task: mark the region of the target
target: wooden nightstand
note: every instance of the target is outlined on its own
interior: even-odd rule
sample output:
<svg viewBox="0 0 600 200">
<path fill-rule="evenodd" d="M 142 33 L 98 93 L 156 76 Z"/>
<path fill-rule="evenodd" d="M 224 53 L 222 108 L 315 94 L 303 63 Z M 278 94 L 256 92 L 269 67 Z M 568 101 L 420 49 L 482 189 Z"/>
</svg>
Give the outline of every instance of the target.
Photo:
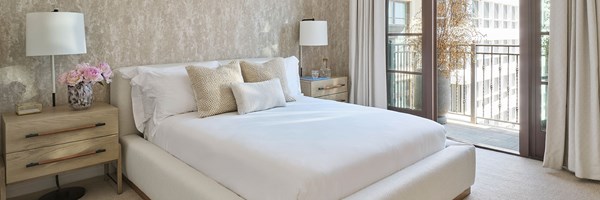
<svg viewBox="0 0 600 200">
<path fill-rule="evenodd" d="M 347 77 L 334 77 L 324 80 L 309 80 L 301 79 L 301 87 L 302 93 L 307 96 L 323 99 L 333 100 L 341 102 L 348 102 L 348 90 Z"/>
<path fill-rule="evenodd" d="M 58 174 L 67 171 L 105 163 L 105 173 L 108 173 L 108 164 L 113 161 L 117 161 L 117 193 L 122 193 L 121 157 L 118 130 L 118 108 L 104 103 L 96 103 L 92 108 L 82 111 L 73 111 L 66 106 L 47 108 L 43 113 L 22 116 L 18 116 L 13 113 L 3 113 L 2 119 L 3 157 L 6 165 L 3 171 L 5 180 L 0 187 L 1 192 L 5 185 L 39 177 Z"/>
</svg>

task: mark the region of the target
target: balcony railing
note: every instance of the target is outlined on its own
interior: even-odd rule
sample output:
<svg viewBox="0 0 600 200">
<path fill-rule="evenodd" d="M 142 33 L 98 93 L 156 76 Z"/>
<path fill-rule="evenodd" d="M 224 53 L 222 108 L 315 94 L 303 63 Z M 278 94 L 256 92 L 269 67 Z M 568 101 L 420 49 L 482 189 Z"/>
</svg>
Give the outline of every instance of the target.
<svg viewBox="0 0 600 200">
<path fill-rule="evenodd" d="M 481 45 L 471 45 L 470 61 L 460 70 L 454 71 L 450 78 L 451 101 L 450 112 L 454 114 L 469 116 L 472 123 L 482 123 L 492 125 L 514 126 L 519 124 L 518 104 L 519 100 L 519 45 Z"/>
<path fill-rule="evenodd" d="M 451 73 L 449 90 L 451 94 L 450 108 L 449 112 L 453 114 L 463 116 L 473 123 L 496 125 L 513 128 L 518 127 L 519 117 L 518 103 L 519 99 L 519 45 L 498 45 L 478 44 L 471 45 L 468 62 L 462 68 Z M 420 107 L 421 89 L 420 85 L 421 75 L 420 65 L 414 63 L 417 53 L 406 44 L 398 44 L 390 43 L 388 47 L 388 87 L 389 92 L 388 99 L 390 107 L 409 108 Z"/>
</svg>

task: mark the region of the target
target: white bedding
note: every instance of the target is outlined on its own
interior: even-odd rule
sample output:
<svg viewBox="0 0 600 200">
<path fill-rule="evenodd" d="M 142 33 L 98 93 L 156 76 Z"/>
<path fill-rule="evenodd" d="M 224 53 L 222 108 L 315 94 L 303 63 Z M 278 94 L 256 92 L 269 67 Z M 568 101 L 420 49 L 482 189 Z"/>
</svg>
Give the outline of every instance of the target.
<svg viewBox="0 0 600 200">
<path fill-rule="evenodd" d="M 149 140 L 186 163 L 205 174 L 246 199 L 337 199 L 345 197 L 444 148 L 445 144 L 445 130 L 442 126 L 432 121 L 410 115 L 378 109 L 305 97 L 298 97 L 296 102 L 288 103 L 288 106 L 244 115 L 228 113 L 201 119 L 196 117 L 196 112 L 173 116 L 163 120 L 157 128 L 156 133 Z"/>
</svg>

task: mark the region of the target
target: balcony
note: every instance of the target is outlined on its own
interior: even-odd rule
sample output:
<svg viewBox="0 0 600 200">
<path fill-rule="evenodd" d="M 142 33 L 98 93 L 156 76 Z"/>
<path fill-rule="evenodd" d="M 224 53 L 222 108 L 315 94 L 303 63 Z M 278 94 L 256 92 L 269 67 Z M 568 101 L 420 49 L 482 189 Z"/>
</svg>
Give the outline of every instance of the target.
<svg viewBox="0 0 600 200">
<path fill-rule="evenodd" d="M 448 121 L 446 128 L 448 137 L 454 139 L 483 146 L 488 146 L 518 153 L 519 108 L 519 45 L 504 45 L 478 44 L 470 46 L 469 59 L 462 68 L 453 72 L 450 77 L 450 85 L 446 88 L 438 88 L 438 90 L 447 89 L 450 93 L 449 111 L 447 115 Z M 405 40 L 390 40 L 388 47 L 388 104 L 390 108 L 421 109 L 421 69 L 418 61 L 419 55 Z"/>
</svg>

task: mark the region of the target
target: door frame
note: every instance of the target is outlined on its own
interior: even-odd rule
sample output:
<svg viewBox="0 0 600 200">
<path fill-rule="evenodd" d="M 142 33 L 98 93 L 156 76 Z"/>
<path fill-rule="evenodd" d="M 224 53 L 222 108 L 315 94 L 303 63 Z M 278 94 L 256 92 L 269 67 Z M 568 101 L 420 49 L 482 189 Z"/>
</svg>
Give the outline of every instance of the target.
<svg viewBox="0 0 600 200">
<path fill-rule="evenodd" d="M 541 53 L 541 0 L 520 0 L 520 41 L 521 49 L 520 66 L 532 66 L 530 67 L 521 67 L 522 71 L 520 75 L 520 94 L 521 98 L 519 103 L 520 107 L 520 155 L 526 157 L 532 158 L 540 160 L 543 159 L 545 147 L 545 134 L 541 127 Z"/>
</svg>

